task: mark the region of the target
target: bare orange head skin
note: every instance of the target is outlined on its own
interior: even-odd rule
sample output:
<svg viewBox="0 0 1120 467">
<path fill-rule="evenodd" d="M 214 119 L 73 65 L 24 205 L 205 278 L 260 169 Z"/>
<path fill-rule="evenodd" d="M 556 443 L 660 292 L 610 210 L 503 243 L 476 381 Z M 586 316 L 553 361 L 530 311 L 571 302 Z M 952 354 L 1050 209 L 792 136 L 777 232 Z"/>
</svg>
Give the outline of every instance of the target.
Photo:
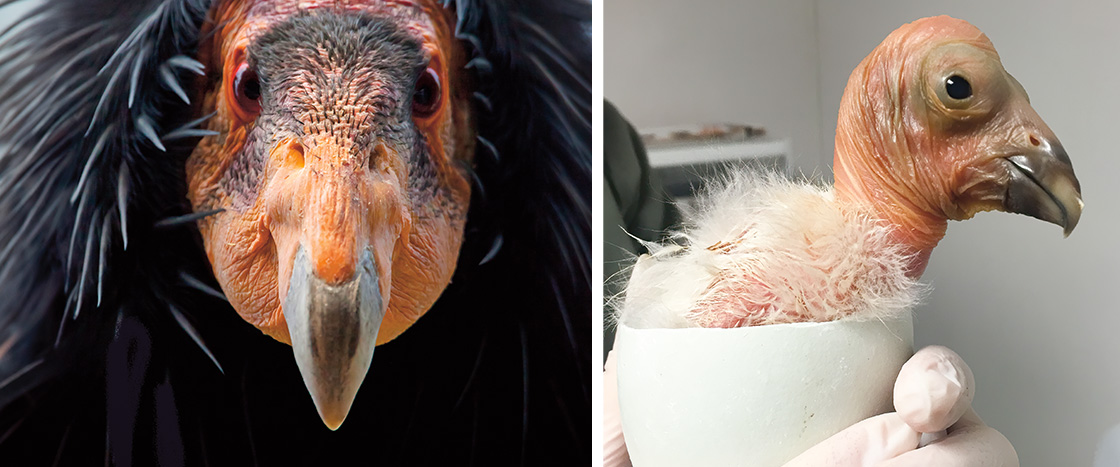
<svg viewBox="0 0 1120 467">
<path fill-rule="evenodd" d="M 452 18 L 433 0 L 399 1 L 247 0 L 221 2 L 213 13 L 212 36 L 201 48 L 200 59 L 208 68 L 200 114 L 216 113 L 206 127 L 219 134 L 204 138 L 187 161 L 190 201 L 195 211 L 225 210 L 198 223 L 215 276 L 233 307 L 248 322 L 281 342 L 292 342 L 283 309 L 298 249 L 305 250 L 312 274 L 328 286 L 339 285 L 354 276 L 366 251 L 372 255 L 384 316 L 375 340 L 378 345 L 397 337 L 427 311 L 450 281 L 461 245 L 470 191 L 466 168 L 472 160 L 474 136 L 463 69 L 464 53 L 454 39 Z"/>
<path fill-rule="evenodd" d="M 948 220 L 965 220 L 982 211 L 1000 210 L 1025 214 L 1062 225 L 1068 234 L 1076 224 L 1081 212 L 1080 188 L 1059 140 L 1030 105 L 1029 98 L 1020 84 L 1004 69 L 991 42 L 981 31 L 965 21 L 943 16 L 912 21 L 893 32 L 856 67 L 847 84 L 839 111 L 834 163 L 836 196 L 869 207 L 873 213 L 895 225 L 898 238 L 915 252 L 914 275 L 922 274 L 931 251 L 945 234 Z"/>
</svg>

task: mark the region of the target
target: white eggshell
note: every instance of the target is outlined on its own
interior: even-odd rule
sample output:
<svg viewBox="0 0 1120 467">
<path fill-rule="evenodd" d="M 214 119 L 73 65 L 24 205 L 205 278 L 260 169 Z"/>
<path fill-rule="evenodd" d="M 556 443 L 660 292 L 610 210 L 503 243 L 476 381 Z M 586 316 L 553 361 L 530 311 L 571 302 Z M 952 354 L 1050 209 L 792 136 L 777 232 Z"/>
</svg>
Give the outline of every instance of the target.
<svg viewBox="0 0 1120 467">
<path fill-rule="evenodd" d="M 635 329 L 620 323 L 616 342 L 618 390 L 624 436 L 634 466 L 780 466 L 808 448 L 851 425 L 870 416 L 892 411 L 893 384 L 900 368 L 913 353 L 913 325 L 910 313 L 886 322 L 844 320 L 825 323 L 799 323 L 728 329 Z"/>
</svg>

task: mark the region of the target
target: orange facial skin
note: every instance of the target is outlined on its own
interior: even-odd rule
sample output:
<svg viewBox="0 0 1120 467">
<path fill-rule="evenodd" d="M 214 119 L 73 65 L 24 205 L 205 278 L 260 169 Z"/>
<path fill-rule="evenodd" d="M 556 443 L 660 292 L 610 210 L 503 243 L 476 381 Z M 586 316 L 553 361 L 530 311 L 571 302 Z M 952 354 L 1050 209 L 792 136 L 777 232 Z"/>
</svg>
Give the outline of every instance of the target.
<svg viewBox="0 0 1120 467">
<path fill-rule="evenodd" d="M 838 119 L 834 165 L 837 198 L 870 207 L 871 211 L 894 225 L 900 242 L 910 246 L 915 254 L 914 276 L 921 276 L 931 251 L 945 234 L 948 220 L 965 220 L 982 211 L 1003 209 L 1011 173 L 1005 159 L 1021 153 L 1061 147 L 1056 137 L 1031 107 L 1026 92 L 1012 76 L 1005 71 L 991 42 L 981 31 L 965 21 L 943 16 L 915 21 L 896 30 L 855 68 L 845 90 Z M 957 100 L 946 94 L 946 78 L 955 75 L 966 77 L 971 86 L 972 97 Z"/>
<path fill-rule="evenodd" d="M 474 157 L 474 129 L 471 121 L 464 52 L 454 39 L 451 14 L 432 0 L 404 1 L 228 1 L 217 4 L 198 57 L 207 69 L 198 106 L 199 115 L 216 114 L 205 126 L 219 135 L 204 137 L 187 161 L 188 195 L 194 211 L 225 210 L 197 222 L 215 275 L 230 302 L 243 319 L 279 341 L 291 343 L 282 307 L 298 246 L 307 249 L 315 274 L 328 283 L 340 283 L 353 276 L 363 250 L 373 252 L 382 297 L 386 297 L 386 312 L 376 344 L 396 338 L 428 310 L 451 280 L 461 244 L 470 192 L 467 169 Z M 271 100 L 262 100 L 265 110 L 255 109 L 238 89 L 238 72 L 257 39 L 296 14 L 324 12 L 355 14 L 391 20 L 419 43 L 440 87 L 432 113 L 415 113 L 407 123 L 416 147 L 405 147 L 383 140 L 374 114 L 392 105 L 408 105 L 411 89 L 389 89 L 376 75 L 333 67 L 322 45 L 308 44 L 308 50 L 323 56 L 323 67 L 315 71 L 335 80 L 342 92 L 327 92 L 310 81 L 296 83 Z M 256 140 L 268 142 L 261 162 L 245 166 L 243 153 L 262 113 L 296 119 L 301 131 L 256 136 Z M 425 189 L 417 188 L 418 168 L 409 154 L 424 154 Z"/>
</svg>

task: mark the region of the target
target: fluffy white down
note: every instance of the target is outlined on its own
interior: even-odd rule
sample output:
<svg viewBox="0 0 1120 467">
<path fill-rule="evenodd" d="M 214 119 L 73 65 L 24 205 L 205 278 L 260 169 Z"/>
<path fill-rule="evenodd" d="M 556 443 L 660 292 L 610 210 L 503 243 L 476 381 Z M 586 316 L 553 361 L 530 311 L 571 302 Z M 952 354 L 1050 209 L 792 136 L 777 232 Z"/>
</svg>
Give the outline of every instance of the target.
<svg viewBox="0 0 1120 467">
<path fill-rule="evenodd" d="M 673 233 L 668 243 L 647 245 L 652 253 L 638 257 L 619 307 L 622 321 L 634 328 L 731 327 L 797 322 L 820 322 L 841 319 L 878 319 L 907 312 L 922 298 L 926 288 L 906 275 L 909 258 L 902 247 L 891 240 L 891 225 L 872 217 L 858 207 L 837 202 L 831 189 L 789 181 L 777 175 L 758 175 L 742 169 L 703 194 L 681 230 Z"/>
</svg>

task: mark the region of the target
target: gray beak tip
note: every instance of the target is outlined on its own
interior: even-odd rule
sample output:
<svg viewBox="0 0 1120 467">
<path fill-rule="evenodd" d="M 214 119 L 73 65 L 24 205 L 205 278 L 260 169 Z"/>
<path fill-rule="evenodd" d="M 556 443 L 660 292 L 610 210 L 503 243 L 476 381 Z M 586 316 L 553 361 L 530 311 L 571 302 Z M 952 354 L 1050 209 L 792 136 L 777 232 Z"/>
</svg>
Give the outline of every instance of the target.
<svg viewBox="0 0 1120 467">
<path fill-rule="evenodd" d="M 304 379 L 319 415 L 324 424 L 332 431 L 336 431 L 344 422 L 349 412 L 362 380 L 341 382 L 339 384 L 319 379 L 310 382 L 302 368 L 301 373 L 305 374 Z"/>
<path fill-rule="evenodd" d="M 340 285 L 328 285 L 313 273 L 308 256 L 302 246 L 297 251 L 287 295 L 282 308 L 288 325 L 295 360 L 322 421 L 331 430 L 337 430 L 345 420 L 358 390 L 365 378 L 371 363 L 377 336 L 384 313 L 377 272 L 373 264 L 372 255 L 367 251 L 362 258 L 354 278 Z"/>
<path fill-rule="evenodd" d="M 1085 205 L 1079 195 L 1076 198 L 1076 208 L 1069 209 L 1068 212 L 1066 223 L 1063 230 L 1064 238 L 1068 238 L 1079 222 L 1080 216 Z"/>
<path fill-rule="evenodd" d="M 1081 196 L 1079 183 L 1063 151 L 1057 156 L 1049 152 L 1039 151 L 1005 158 L 1009 166 L 1010 178 L 1004 200 L 1004 206 L 1007 211 L 1031 216 L 1057 225 L 1063 228 L 1064 235 L 1068 237 L 1078 223 L 1084 206 Z"/>
</svg>

